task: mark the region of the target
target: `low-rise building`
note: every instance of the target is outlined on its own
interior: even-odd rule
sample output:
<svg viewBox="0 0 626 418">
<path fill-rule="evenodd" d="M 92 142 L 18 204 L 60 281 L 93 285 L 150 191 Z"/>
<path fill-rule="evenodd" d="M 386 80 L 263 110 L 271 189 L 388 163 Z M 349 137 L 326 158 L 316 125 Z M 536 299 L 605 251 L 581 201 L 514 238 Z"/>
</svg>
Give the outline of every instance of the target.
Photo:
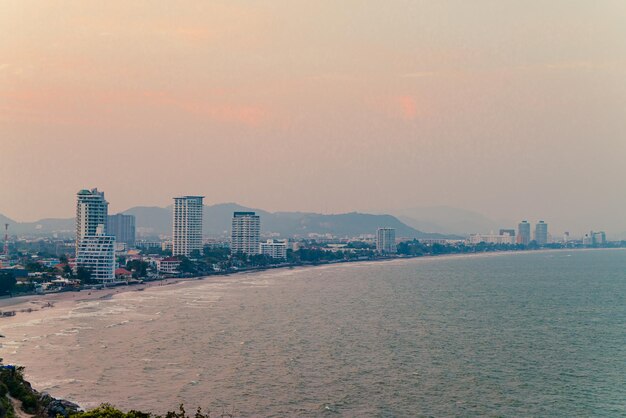
<svg viewBox="0 0 626 418">
<path fill-rule="evenodd" d="M 481 243 L 502 244 L 515 244 L 516 240 L 515 235 L 503 234 L 473 234 L 468 238 L 468 243 L 473 245 Z"/>
<path fill-rule="evenodd" d="M 281 259 L 283 260 L 287 258 L 287 240 L 274 240 L 270 239 L 265 242 L 261 242 L 259 245 L 259 250 L 260 254 L 268 256 L 275 259 Z"/>
<path fill-rule="evenodd" d="M 168 274 L 178 274 L 181 261 L 176 257 L 167 257 L 156 261 L 157 266 L 157 270 L 161 273 Z"/>
</svg>

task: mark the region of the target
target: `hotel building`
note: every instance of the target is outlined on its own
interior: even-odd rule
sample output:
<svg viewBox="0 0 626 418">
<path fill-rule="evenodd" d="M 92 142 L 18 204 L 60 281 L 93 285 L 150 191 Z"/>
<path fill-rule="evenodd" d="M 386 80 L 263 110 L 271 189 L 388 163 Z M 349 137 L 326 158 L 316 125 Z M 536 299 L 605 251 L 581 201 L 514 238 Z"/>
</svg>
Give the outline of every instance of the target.
<svg viewBox="0 0 626 418">
<path fill-rule="evenodd" d="M 395 230 L 394 228 L 378 228 L 376 236 L 376 250 L 381 253 L 396 253 Z"/>
<path fill-rule="evenodd" d="M 181 255 L 189 257 L 194 250 L 202 251 L 203 196 L 184 196 L 174 198 L 173 224 L 172 251 L 173 256 Z"/>
<path fill-rule="evenodd" d="M 253 212 L 235 212 L 232 219 L 231 238 L 231 253 L 233 254 L 240 253 L 250 255 L 257 255 L 260 251 L 259 243 L 260 237 L 260 217 Z"/>
</svg>

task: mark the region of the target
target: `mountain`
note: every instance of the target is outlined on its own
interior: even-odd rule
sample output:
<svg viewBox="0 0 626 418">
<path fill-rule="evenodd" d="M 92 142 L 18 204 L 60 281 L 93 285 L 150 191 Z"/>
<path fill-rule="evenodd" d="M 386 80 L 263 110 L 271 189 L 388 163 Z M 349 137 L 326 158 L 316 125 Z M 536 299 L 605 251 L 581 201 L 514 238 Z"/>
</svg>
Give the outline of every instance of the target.
<svg viewBox="0 0 626 418">
<path fill-rule="evenodd" d="M 261 216 L 262 233 L 275 233 L 282 237 L 307 237 L 311 234 L 330 234 L 341 237 L 350 237 L 375 233 L 378 227 L 395 227 L 397 237 L 416 238 L 457 238 L 453 236 L 431 233 L 426 233 L 407 225 L 394 216 L 385 214 L 375 215 L 356 212 L 330 215 L 304 212 L 268 212 L 260 209 L 245 207 L 232 202 L 204 207 L 203 234 L 210 236 L 229 236 L 233 212 L 238 211 L 253 211 Z M 171 235 L 172 227 L 172 207 L 140 207 L 132 207 L 122 213 L 135 215 L 138 236 L 148 236 Z M 56 235 L 64 237 L 72 237 L 75 232 L 74 219 L 43 219 L 36 222 L 18 223 L 0 215 L 0 222 L 10 222 L 10 234 L 45 235 Z"/>
<path fill-rule="evenodd" d="M 393 214 L 397 216 L 401 221 L 414 228 L 420 230 L 427 230 L 447 234 L 458 234 L 465 235 L 473 233 L 488 233 L 492 231 L 498 232 L 500 228 L 515 228 L 515 223 L 507 221 L 500 222 L 489 218 L 479 213 L 473 211 L 445 206 L 436 206 L 434 207 L 419 207 L 393 211 Z"/>
<path fill-rule="evenodd" d="M 9 235 L 20 234 L 47 235 L 57 234 L 64 235 L 75 235 L 75 226 L 74 219 L 55 219 L 51 218 L 47 219 L 43 219 L 35 222 L 17 222 L 0 214 L 0 222 L 3 234 L 4 232 L 4 224 L 9 223 Z"/>
<path fill-rule="evenodd" d="M 203 234 L 213 236 L 228 236 L 232 219 L 233 211 L 253 211 L 261 216 L 261 225 L 263 233 L 276 233 L 283 237 L 294 236 L 306 237 L 310 234 L 331 234 L 339 236 L 357 236 L 363 234 L 374 234 L 378 227 L 391 227 L 396 228 L 396 236 L 414 238 L 443 238 L 443 235 L 422 232 L 407 225 L 390 215 L 377 215 L 357 213 L 352 213 L 328 215 L 302 212 L 281 212 L 271 213 L 261 209 L 245 207 L 234 203 L 226 203 L 203 207 Z M 171 235 L 172 221 L 172 206 L 164 208 L 156 207 L 134 207 L 122 213 L 135 215 L 138 234 L 149 235 Z"/>
</svg>

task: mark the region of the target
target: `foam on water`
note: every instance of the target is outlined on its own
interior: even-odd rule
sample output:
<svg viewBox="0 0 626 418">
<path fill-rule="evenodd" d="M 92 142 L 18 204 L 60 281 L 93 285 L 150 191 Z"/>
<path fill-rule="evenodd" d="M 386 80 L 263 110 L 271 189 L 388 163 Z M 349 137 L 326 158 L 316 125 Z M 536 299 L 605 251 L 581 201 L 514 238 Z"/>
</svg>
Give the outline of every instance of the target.
<svg viewBox="0 0 626 418">
<path fill-rule="evenodd" d="M 325 266 L 309 269 L 276 270 L 145 288 L 143 292 L 119 293 L 110 298 L 50 309 L 43 318 L 29 319 L 29 314 L 19 314 L 1 328 L 6 338 L 0 351 L 7 361 L 27 365 L 27 377 L 39 388 L 89 407 L 107 401 L 127 409 L 143 409 L 161 413 L 183 402 L 192 410 L 196 405 L 215 410 L 234 406 L 242 415 L 281 416 L 340 415 L 344 416 L 485 415 L 626 415 L 624 391 L 626 384 L 626 251 L 578 251 L 569 253 L 530 253 L 484 257 L 459 257 Z"/>
</svg>

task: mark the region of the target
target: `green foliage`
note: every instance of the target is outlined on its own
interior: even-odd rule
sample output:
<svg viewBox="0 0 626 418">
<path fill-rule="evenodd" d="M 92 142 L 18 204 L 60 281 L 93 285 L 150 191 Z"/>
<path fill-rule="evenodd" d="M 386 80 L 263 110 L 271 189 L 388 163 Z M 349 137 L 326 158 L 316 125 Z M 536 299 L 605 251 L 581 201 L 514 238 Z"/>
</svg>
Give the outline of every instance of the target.
<svg viewBox="0 0 626 418">
<path fill-rule="evenodd" d="M 197 272 L 197 269 L 195 263 L 194 263 L 186 257 L 184 256 L 180 256 L 180 260 L 181 262 L 179 267 L 179 271 L 182 273 L 192 273 L 192 274 Z"/>
<path fill-rule="evenodd" d="M 11 273 L 5 272 L 0 272 L 0 294 L 6 294 L 11 292 L 14 288 L 17 282 L 16 278 Z"/>
<path fill-rule="evenodd" d="M 212 248 L 205 246 L 203 250 L 203 259 L 208 263 L 212 264 L 227 261 L 229 257 L 230 253 L 230 249 L 226 248 Z"/>
<path fill-rule="evenodd" d="M 67 264 L 63 266 L 63 273 L 65 277 L 71 277 L 73 276 L 73 272 L 69 264 Z"/>
<path fill-rule="evenodd" d="M 150 264 L 141 260 L 131 260 L 126 263 L 126 269 L 132 272 L 134 278 L 146 277 L 148 268 Z"/>
<path fill-rule="evenodd" d="M 13 370 L 9 369 L 0 369 L 0 381 L 10 395 L 22 402 L 22 409 L 29 414 L 36 414 L 39 410 L 39 399 L 36 394 L 30 386 L 24 379 L 23 374 L 24 367 L 17 367 Z"/>
<path fill-rule="evenodd" d="M 98 407 L 88 411 L 75 414 L 70 416 L 73 418 L 150 418 L 152 414 L 132 410 L 126 413 L 116 408 L 109 404 L 103 404 Z"/>
<path fill-rule="evenodd" d="M 302 248 L 292 254 L 295 260 L 303 262 L 317 263 L 336 260 L 340 260 L 345 259 L 345 255 L 343 251 L 339 251 L 333 252 L 315 248 Z"/>
<path fill-rule="evenodd" d="M 89 270 L 83 267 L 78 267 L 76 272 L 76 276 L 79 281 L 83 284 L 90 284 L 94 282 L 91 278 L 92 274 Z"/>
<path fill-rule="evenodd" d="M 161 416 L 134 410 L 125 413 L 109 404 L 103 404 L 98 407 L 88 411 L 71 415 L 70 418 L 163 418 Z M 183 404 L 180 404 L 178 411 L 168 411 L 164 418 L 210 418 L 210 411 L 206 413 L 203 413 L 201 408 L 197 408 L 195 415 L 188 415 L 185 410 Z M 228 413 L 224 413 L 219 416 L 222 417 L 232 417 L 235 415 Z"/>
</svg>

